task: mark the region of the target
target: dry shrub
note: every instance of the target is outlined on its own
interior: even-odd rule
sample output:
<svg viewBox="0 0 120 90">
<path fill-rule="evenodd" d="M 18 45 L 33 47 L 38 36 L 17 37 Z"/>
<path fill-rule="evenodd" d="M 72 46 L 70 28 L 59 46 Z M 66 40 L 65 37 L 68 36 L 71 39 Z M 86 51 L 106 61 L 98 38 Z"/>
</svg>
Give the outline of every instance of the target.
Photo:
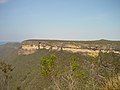
<svg viewBox="0 0 120 90">
<path fill-rule="evenodd" d="M 120 90 L 120 75 L 113 77 L 109 79 L 106 83 L 105 88 L 104 86 L 104 90 Z"/>
</svg>

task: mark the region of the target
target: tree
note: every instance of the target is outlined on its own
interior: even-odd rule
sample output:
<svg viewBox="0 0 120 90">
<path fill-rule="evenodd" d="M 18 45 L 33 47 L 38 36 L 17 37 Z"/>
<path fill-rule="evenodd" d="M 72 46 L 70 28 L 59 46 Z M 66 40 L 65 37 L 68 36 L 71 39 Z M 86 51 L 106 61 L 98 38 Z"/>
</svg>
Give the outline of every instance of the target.
<svg viewBox="0 0 120 90">
<path fill-rule="evenodd" d="M 56 74 L 57 76 L 57 71 L 55 69 L 55 62 L 57 59 L 58 58 L 54 55 L 49 55 L 51 56 L 46 56 L 41 58 L 41 72 L 42 76 L 47 77 L 48 75 L 51 79 L 52 77 L 52 80 L 54 84 L 57 89 L 58 90 L 60 90 L 60 86 L 59 79 L 58 81 Z"/>
</svg>

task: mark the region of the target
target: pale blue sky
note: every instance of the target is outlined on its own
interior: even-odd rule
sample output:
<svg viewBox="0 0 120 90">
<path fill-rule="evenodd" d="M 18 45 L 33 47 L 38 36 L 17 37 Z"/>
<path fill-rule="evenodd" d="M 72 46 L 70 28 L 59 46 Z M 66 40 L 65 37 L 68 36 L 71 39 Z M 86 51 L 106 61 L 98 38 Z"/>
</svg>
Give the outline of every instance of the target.
<svg viewBox="0 0 120 90">
<path fill-rule="evenodd" d="M 0 0 L 0 41 L 21 41 L 25 39 L 35 38 L 46 39 L 63 39 L 82 40 L 105 39 L 116 40 L 120 40 L 120 0 Z"/>
</svg>

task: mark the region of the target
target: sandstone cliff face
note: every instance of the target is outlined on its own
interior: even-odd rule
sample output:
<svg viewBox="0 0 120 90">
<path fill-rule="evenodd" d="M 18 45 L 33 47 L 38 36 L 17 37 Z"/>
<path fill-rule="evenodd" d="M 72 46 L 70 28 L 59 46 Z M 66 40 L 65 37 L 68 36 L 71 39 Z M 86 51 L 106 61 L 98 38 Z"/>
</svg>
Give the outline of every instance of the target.
<svg viewBox="0 0 120 90">
<path fill-rule="evenodd" d="M 85 43 L 86 44 L 81 43 L 83 44 L 76 43 L 73 41 L 62 41 L 48 40 L 27 40 L 25 41 L 24 42 L 23 40 L 22 45 L 19 51 L 18 52 L 19 56 L 20 54 L 27 55 L 34 53 L 38 50 L 42 49 L 46 49 L 50 51 L 51 50 L 62 51 L 60 50 L 67 51 L 75 53 L 77 52 L 88 53 L 89 55 L 93 55 L 95 52 L 97 56 L 98 52 L 99 54 L 99 49 L 95 49 L 97 45 L 93 46 L 90 47 L 89 45 Z M 101 51 L 105 52 L 107 51 L 103 50 Z M 83 46 L 87 48 L 82 48 Z"/>
<path fill-rule="evenodd" d="M 60 50 L 67 51 L 75 53 L 78 52 L 82 52 L 86 53 L 87 52 L 92 52 L 90 50 L 86 49 L 81 49 L 81 46 L 79 45 L 77 45 L 72 42 L 66 42 L 54 41 L 56 42 L 52 41 L 45 41 L 41 40 L 43 41 L 39 40 L 26 40 L 28 41 L 24 41 L 23 40 L 22 45 L 18 53 L 20 56 L 20 54 L 27 55 L 34 53 L 39 49 L 46 49 L 50 51 L 51 50 L 62 51 Z M 95 50 L 94 52 L 96 52 Z"/>
</svg>

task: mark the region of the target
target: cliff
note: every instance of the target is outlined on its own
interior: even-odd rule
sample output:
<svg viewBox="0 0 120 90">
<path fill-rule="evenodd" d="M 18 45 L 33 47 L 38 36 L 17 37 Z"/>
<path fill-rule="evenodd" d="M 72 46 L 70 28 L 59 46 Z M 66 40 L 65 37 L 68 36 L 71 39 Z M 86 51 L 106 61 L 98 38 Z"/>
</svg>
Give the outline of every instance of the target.
<svg viewBox="0 0 120 90">
<path fill-rule="evenodd" d="M 106 41 L 108 40 L 101 41 L 103 40 L 97 41 L 70 41 L 54 40 L 37 40 L 31 39 L 33 40 L 27 40 L 23 41 L 21 47 L 18 52 L 19 56 L 21 54 L 26 55 L 34 53 L 38 50 L 42 49 L 46 49 L 50 51 L 51 50 L 62 51 L 60 50 L 67 51 L 75 53 L 77 52 L 88 53 L 99 53 L 100 50 L 104 52 L 107 51 L 107 52 L 112 51 L 117 52 L 115 53 L 119 53 L 120 47 L 120 42 L 118 41 L 114 42 L 116 41 Z"/>
</svg>

